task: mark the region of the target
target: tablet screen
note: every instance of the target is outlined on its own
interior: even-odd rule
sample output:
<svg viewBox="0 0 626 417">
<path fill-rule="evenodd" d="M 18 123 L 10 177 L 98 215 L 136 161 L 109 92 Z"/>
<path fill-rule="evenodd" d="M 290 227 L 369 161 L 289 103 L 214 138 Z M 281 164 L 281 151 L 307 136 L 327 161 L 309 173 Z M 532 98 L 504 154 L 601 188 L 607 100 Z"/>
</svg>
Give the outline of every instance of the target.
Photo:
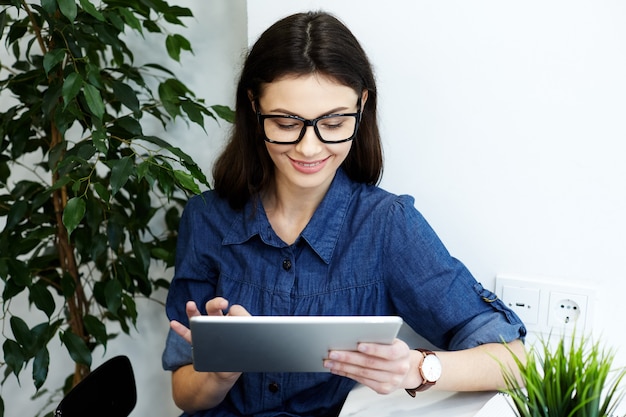
<svg viewBox="0 0 626 417">
<path fill-rule="evenodd" d="M 329 350 L 356 350 L 358 342 L 371 342 L 389 344 L 393 342 L 402 324 L 402 318 L 394 316 L 251 316 L 247 317 L 235 316 L 198 316 L 191 319 L 190 326 L 192 335 L 193 359 L 194 368 L 198 371 L 233 372 L 329 372 L 323 365 L 323 361 L 327 356 Z"/>
</svg>

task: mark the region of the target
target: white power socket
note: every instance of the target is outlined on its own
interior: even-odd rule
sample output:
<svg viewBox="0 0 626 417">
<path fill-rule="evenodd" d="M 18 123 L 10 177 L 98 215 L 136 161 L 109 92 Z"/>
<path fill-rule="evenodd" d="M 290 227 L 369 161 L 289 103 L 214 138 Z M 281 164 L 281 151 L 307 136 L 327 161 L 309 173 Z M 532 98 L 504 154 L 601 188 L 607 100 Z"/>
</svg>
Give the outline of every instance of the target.
<svg viewBox="0 0 626 417">
<path fill-rule="evenodd" d="M 560 335 L 569 335 L 575 332 L 578 335 L 582 335 L 587 327 L 592 325 L 593 311 L 593 301 L 595 294 L 595 289 L 579 286 L 572 286 L 543 279 L 497 275 L 496 280 L 496 293 L 508 307 L 518 314 L 530 332 Z"/>
<path fill-rule="evenodd" d="M 589 299 L 588 295 L 561 292 L 557 291 L 551 291 L 550 296 L 548 318 L 548 324 L 550 328 L 562 334 L 568 334 L 573 332 L 578 329 L 584 330 L 588 316 L 588 307 Z"/>
</svg>

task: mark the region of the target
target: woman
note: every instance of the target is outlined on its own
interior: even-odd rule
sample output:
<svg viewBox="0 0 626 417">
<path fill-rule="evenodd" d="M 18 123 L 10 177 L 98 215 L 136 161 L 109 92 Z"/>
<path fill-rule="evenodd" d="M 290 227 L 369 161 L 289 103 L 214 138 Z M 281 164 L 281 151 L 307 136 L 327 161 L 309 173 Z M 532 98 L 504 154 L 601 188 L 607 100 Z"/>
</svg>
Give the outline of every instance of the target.
<svg viewBox="0 0 626 417">
<path fill-rule="evenodd" d="M 459 261 L 451 257 L 413 205 L 412 197 L 393 195 L 377 187 L 382 173 L 382 152 L 376 117 L 377 91 L 370 63 L 356 39 L 342 23 L 326 13 L 300 13 L 278 21 L 262 34 L 247 57 L 237 89 L 236 116 L 232 137 L 214 167 L 215 190 L 190 200 L 182 218 L 178 242 L 176 273 L 166 302 L 171 328 L 163 358 L 164 368 L 172 371 L 174 402 L 190 416 L 308 416 L 337 415 L 350 389 L 359 382 L 382 394 L 405 388 L 411 395 L 429 388 L 449 390 L 491 390 L 502 386 L 501 364 L 513 364 L 509 349 L 522 356 L 525 329 L 521 321 L 490 292 L 482 288 Z M 392 345 L 360 344 L 357 352 L 332 351 L 324 364 L 331 373 L 291 373 L 281 374 L 196 372 L 192 367 L 188 318 L 197 315 L 399 315 L 418 333 L 443 350 L 436 353 L 411 349 L 398 339 Z"/>
</svg>

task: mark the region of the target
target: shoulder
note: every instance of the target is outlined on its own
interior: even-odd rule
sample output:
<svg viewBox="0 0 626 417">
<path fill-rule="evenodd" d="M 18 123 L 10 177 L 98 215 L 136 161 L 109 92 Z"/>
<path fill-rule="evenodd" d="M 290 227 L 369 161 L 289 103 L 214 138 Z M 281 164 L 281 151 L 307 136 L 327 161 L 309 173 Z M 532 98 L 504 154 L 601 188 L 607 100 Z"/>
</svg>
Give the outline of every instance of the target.
<svg viewBox="0 0 626 417">
<path fill-rule="evenodd" d="M 242 211 L 237 211 L 231 208 L 227 200 L 219 196 L 217 192 L 210 190 L 204 192 L 189 199 L 185 206 L 181 219 L 181 226 L 185 226 L 189 229 L 203 228 L 206 232 L 206 228 L 214 228 L 221 229 L 228 226 L 235 220 L 242 216 Z"/>
<path fill-rule="evenodd" d="M 236 212 L 236 211 L 231 208 L 226 199 L 222 198 L 213 190 L 209 190 L 190 198 L 185 206 L 184 212 L 188 215 L 197 215 L 208 214 L 217 215 L 222 214 L 227 215 L 231 215 Z"/>
<path fill-rule="evenodd" d="M 372 185 L 360 184 L 355 183 L 353 189 L 353 203 L 357 206 L 366 211 L 377 211 L 381 213 L 394 214 L 398 215 L 406 212 L 417 213 L 415 206 L 415 200 L 413 196 L 402 194 L 395 194 L 377 186 Z"/>
</svg>

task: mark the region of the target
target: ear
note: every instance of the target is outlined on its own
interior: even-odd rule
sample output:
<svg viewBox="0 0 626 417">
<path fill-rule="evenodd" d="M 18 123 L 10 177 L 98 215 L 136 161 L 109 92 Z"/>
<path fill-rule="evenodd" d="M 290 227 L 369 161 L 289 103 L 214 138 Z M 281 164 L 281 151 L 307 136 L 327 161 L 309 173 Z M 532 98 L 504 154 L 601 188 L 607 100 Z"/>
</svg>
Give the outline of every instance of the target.
<svg viewBox="0 0 626 417">
<path fill-rule="evenodd" d="M 365 102 L 366 104 L 368 98 L 369 92 L 366 88 L 362 91 L 361 98 L 361 112 L 365 105 Z"/>
<path fill-rule="evenodd" d="M 255 114 L 257 110 L 256 108 L 256 104 L 255 100 L 254 95 L 251 90 L 248 90 L 247 92 L 248 98 L 251 104 L 252 109 Z"/>
</svg>

